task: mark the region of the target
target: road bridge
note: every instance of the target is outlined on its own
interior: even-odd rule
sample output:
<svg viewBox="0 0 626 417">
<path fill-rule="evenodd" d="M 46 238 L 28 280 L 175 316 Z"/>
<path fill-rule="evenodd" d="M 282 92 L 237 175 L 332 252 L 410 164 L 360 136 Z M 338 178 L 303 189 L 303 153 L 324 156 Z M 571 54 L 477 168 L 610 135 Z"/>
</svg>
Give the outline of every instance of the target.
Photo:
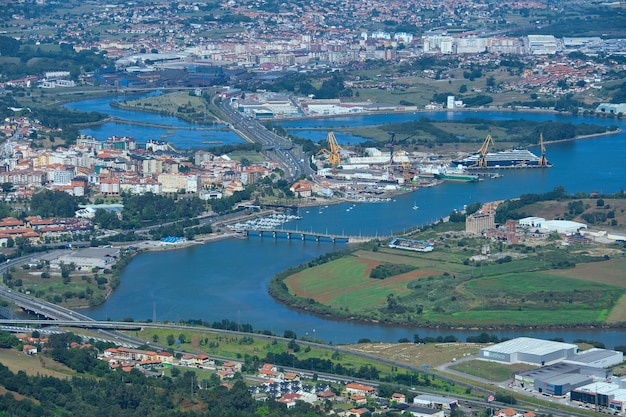
<svg viewBox="0 0 626 417">
<path fill-rule="evenodd" d="M 369 236 L 326 233 L 322 232 L 306 231 L 294 229 L 259 228 L 248 228 L 237 232 L 247 237 L 252 235 L 256 235 L 260 237 L 269 236 L 275 239 L 282 237 L 290 240 L 295 238 L 303 241 L 312 239 L 318 242 L 323 241 L 329 241 L 333 243 L 339 242 L 354 243 L 362 243 L 374 240 L 382 240 L 389 239 L 393 236 Z"/>
</svg>

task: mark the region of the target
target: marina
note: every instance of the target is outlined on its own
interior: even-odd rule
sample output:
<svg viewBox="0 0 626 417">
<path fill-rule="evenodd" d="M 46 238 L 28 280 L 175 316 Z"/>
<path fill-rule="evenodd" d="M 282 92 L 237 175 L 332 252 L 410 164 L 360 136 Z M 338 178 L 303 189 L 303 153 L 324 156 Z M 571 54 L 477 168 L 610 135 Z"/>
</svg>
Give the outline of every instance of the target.
<svg viewBox="0 0 626 417">
<path fill-rule="evenodd" d="M 272 214 L 268 216 L 252 219 L 246 221 L 228 225 L 227 228 L 233 231 L 260 230 L 270 230 L 279 228 L 286 223 L 303 218 L 297 215 L 283 214 Z"/>
</svg>

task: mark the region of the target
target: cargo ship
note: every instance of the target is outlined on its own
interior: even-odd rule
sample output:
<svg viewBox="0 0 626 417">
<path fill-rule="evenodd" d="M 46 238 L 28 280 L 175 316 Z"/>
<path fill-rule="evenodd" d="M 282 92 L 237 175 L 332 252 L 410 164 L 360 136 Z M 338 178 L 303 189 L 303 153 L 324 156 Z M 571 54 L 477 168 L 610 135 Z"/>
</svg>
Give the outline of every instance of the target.
<svg viewBox="0 0 626 417">
<path fill-rule="evenodd" d="M 513 149 L 499 152 L 489 152 L 484 154 L 484 162 L 482 165 L 480 162 L 483 155 L 479 153 L 451 162 L 454 164 L 470 168 L 511 168 L 516 167 L 520 168 L 529 167 L 548 167 L 552 165 L 548 164 L 541 164 L 541 158 L 526 149 Z"/>
<path fill-rule="evenodd" d="M 457 168 L 442 168 L 439 172 L 434 174 L 434 177 L 441 180 L 455 182 L 475 182 L 479 181 L 479 176 L 474 174 L 468 173 L 463 165 L 458 165 Z"/>
<path fill-rule="evenodd" d="M 545 154 L 546 151 L 543 140 L 543 135 L 541 132 L 539 144 L 542 153 L 540 157 L 525 149 L 513 149 L 497 152 L 487 152 L 489 146 L 494 144 L 492 136 L 488 135 L 477 153 L 462 159 L 451 162 L 456 165 L 468 168 L 482 169 L 499 168 L 547 168 L 552 166 L 548 161 Z"/>
</svg>

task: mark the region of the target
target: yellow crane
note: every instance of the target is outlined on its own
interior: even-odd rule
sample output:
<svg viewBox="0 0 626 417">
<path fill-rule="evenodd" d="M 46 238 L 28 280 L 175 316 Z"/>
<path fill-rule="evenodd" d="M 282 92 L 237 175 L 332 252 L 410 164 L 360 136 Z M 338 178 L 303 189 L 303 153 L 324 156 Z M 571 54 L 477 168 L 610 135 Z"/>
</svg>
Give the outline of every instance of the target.
<svg viewBox="0 0 626 417">
<path fill-rule="evenodd" d="M 409 162 L 402 162 L 403 176 L 405 183 L 410 183 L 412 179 L 411 168 L 411 163 Z"/>
<path fill-rule="evenodd" d="M 488 162 L 486 158 L 486 155 L 490 145 L 494 145 L 494 142 L 491 135 L 489 134 L 484 141 L 482 145 L 477 152 L 481 155 L 480 156 L 474 165 L 471 166 L 476 167 L 481 167 L 483 168 L 488 166 Z"/>
<path fill-rule="evenodd" d="M 330 150 L 326 149 L 322 149 L 319 153 L 326 155 L 329 163 L 332 167 L 334 171 L 341 162 L 340 157 L 340 152 L 342 149 L 338 143 L 333 132 L 329 132 L 327 136 L 328 146 Z"/>
<path fill-rule="evenodd" d="M 540 141 L 539 143 L 541 151 L 541 155 L 539 159 L 538 164 L 539 166 L 546 167 L 551 165 L 547 159 L 546 154 L 545 156 L 546 151 L 545 146 L 543 140 L 543 135 L 541 132 L 540 137 Z"/>
</svg>

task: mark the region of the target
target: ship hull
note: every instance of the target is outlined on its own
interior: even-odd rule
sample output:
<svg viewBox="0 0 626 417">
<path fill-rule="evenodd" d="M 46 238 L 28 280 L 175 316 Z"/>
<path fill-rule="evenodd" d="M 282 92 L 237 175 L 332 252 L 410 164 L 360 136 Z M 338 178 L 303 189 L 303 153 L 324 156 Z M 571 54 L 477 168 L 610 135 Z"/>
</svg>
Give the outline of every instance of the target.
<svg viewBox="0 0 626 417">
<path fill-rule="evenodd" d="M 482 169 L 489 168 L 547 168 L 553 166 L 550 164 L 541 165 L 540 158 L 527 150 L 511 150 L 492 153 L 487 153 L 484 158 L 485 162 L 481 165 L 478 164 L 481 156 L 477 154 L 460 160 L 453 161 L 452 164 L 459 165 L 469 168 L 478 168 Z"/>
<path fill-rule="evenodd" d="M 477 182 L 480 178 L 476 175 L 462 174 L 435 174 L 434 177 L 441 180 L 453 182 Z"/>
</svg>

